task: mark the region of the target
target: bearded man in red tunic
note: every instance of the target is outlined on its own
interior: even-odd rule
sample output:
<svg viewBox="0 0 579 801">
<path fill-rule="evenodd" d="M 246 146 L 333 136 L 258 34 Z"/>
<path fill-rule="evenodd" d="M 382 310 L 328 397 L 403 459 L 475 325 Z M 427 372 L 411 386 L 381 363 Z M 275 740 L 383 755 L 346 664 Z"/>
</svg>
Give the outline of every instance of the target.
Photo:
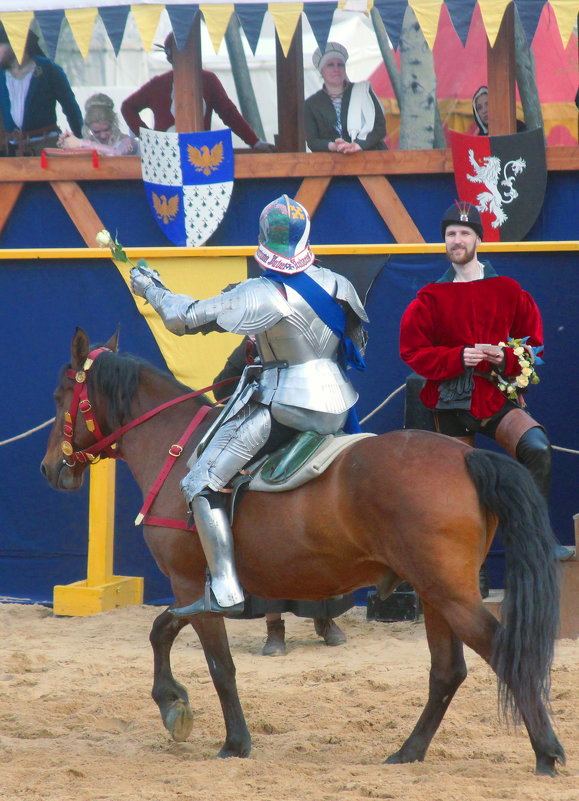
<svg viewBox="0 0 579 801">
<path fill-rule="evenodd" d="M 537 381 L 535 365 L 543 349 L 543 330 L 540 312 L 533 298 L 512 278 L 497 275 L 489 262 L 481 263 L 476 251 L 484 235 L 479 210 L 471 204 L 455 202 L 445 213 L 440 226 L 450 267 L 438 281 L 424 286 L 407 308 L 401 320 L 400 343 L 401 359 L 416 373 L 427 380 L 419 396 L 425 405 L 432 410 L 435 428 L 438 432 L 461 439 L 473 445 L 476 432 L 495 439 L 507 452 L 529 469 L 541 494 L 548 499 L 551 475 L 551 446 L 545 430 L 526 410 L 523 396 L 528 385 Z M 559 544 L 555 556 L 559 559 L 569 559 L 573 554 L 572 550 Z"/>
</svg>

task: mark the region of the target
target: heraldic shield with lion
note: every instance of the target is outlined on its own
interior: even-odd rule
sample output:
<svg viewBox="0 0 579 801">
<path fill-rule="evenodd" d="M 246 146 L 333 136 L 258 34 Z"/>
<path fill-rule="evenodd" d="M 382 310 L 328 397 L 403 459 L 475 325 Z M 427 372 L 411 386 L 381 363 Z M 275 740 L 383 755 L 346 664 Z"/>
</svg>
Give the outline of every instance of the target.
<svg viewBox="0 0 579 801">
<path fill-rule="evenodd" d="M 167 237 L 177 246 L 199 246 L 204 244 L 215 231 L 226 213 L 232 193 L 234 174 L 234 158 L 230 129 L 195 133 L 160 132 L 142 128 L 140 132 L 142 173 L 149 205 L 156 221 Z"/>
<path fill-rule="evenodd" d="M 543 128 L 508 135 L 498 136 L 472 136 L 450 131 L 450 137 L 456 186 L 459 197 L 477 207 L 481 215 L 485 241 L 520 241 L 529 231 L 540 213 L 544 199 L 547 177 L 546 161 Z"/>
</svg>

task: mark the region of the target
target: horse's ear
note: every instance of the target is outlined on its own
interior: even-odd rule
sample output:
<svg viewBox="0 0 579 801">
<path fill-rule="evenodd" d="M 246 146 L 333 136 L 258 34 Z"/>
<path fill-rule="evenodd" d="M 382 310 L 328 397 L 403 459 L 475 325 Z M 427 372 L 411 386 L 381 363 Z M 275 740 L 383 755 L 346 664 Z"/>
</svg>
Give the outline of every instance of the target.
<svg viewBox="0 0 579 801">
<path fill-rule="evenodd" d="M 88 356 L 89 350 L 90 349 L 88 336 L 82 328 L 77 327 L 72 341 L 71 350 L 71 363 L 74 368 L 81 368 Z"/>
<path fill-rule="evenodd" d="M 115 333 L 111 337 L 105 346 L 114 352 L 118 352 L 118 348 L 120 333 L 120 324 L 119 324 Z"/>
</svg>

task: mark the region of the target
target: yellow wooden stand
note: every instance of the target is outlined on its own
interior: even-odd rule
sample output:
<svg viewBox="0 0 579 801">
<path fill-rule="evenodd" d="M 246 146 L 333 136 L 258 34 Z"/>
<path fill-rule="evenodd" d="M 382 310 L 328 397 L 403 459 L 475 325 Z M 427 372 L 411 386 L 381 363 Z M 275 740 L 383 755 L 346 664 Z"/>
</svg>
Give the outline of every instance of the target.
<svg viewBox="0 0 579 801">
<path fill-rule="evenodd" d="M 90 471 L 89 516 L 89 533 L 87 571 L 87 579 L 67 585 L 54 586 L 53 609 L 56 615 L 86 616 L 127 606 L 142 603 L 144 579 L 140 577 L 113 576 L 115 486 L 116 464 L 113 459 L 105 459 L 91 466 Z"/>
</svg>

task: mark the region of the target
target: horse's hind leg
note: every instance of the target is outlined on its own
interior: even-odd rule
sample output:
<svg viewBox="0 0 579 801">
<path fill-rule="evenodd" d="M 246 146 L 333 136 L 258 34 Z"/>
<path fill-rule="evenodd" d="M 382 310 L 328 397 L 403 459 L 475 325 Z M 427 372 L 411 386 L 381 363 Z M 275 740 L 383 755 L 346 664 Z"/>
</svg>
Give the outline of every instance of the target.
<svg viewBox="0 0 579 801">
<path fill-rule="evenodd" d="M 425 626 L 431 655 L 431 662 L 428 699 L 424 709 L 412 732 L 401 748 L 385 760 L 386 763 L 404 763 L 416 761 L 423 761 L 427 750 L 455 693 L 467 675 L 462 643 L 454 634 L 442 616 L 426 603 L 424 605 Z"/>
<path fill-rule="evenodd" d="M 152 696 L 159 708 L 164 725 L 175 741 L 182 741 L 186 740 L 192 728 L 193 717 L 185 687 L 175 680 L 172 673 L 170 659 L 170 654 L 173 643 L 178 634 L 189 621 L 178 619 L 166 610 L 155 619 L 149 637 L 154 656 L 154 679 L 152 691 Z"/>
<path fill-rule="evenodd" d="M 497 660 L 497 654 L 493 655 L 493 644 L 502 629 L 501 625 L 482 605 L 473 610 L 471 615 L 459 614 L 452 622 L 455 631 L 465 644 L 481 656 L 494 670 L 502 686 L 510 693 L 513 702 L 511 706 L 519 711 L 527 730 L 536 759 L 535 773 L 542 775 L 556 776 L 556 762 L 565 763 L 565 752 L 553 729 L 545 705 L 536 691 L 525 698 L 516 679 L 509 672 L 509 665 L 512 661 L 512 655 L 501 660 Z M 502 663 L 502 668 L 495 663 Z"/>
<path fill-rule="evenodd" d="M 236 672 L 230 650 L 223 617 L 219 615 L 197 615 L 189 619 L 200 638 L 211 676 L 221 704 L 226 728 L 226 739 L 217 756 L 222 758 L 233 757 L 247 757 L 251 749 L 251 739 L 238 695 L 235 676 Z"/>
</svg>

